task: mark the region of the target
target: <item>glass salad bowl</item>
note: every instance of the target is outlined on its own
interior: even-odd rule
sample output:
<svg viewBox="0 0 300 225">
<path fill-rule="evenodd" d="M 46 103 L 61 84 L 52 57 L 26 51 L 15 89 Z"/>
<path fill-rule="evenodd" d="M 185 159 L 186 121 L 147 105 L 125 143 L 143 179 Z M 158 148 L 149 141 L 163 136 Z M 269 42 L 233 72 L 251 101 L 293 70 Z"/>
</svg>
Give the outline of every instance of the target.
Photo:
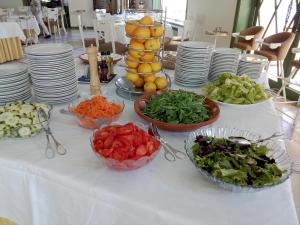
<svg viewBox="0 0 300 225">
<path fill-rule="evenodd" d="M 114 129 L 113 130 L 107 129 L 113 126 L 106 125 L 94 131 L 92 136 L 90 139 L 91 146 L 93 151 L 100 160 L 104 162 L 105 165 L 113 169 L 120 170 L 131 170 L 139 168 L 149 163 L 158 153 L 160 149 L 160 142 L 152 136 L 149 138 L 146 146 L 148 147 L 148 143 L 152 142 L 153 140 L 156 144 L 154 148 L 150 151 L 148 151 L 145 155 L 141 156 L 136 155 L 130 158 L 117 160 L 113 155 L 116 150 L 113 146 L 118 142 L 119 144 L 117 148 L 122 149 L 121 151 L 126 151 L 125 148 L 129 142 L 126 141 L 131 135 L 130 133 L 126 134 L 118 134 L 119 131 Z M 101 131 L 105 132 L 109 132 L 110 134 L 105 140 L 109 139 L 109 136 L 114 135 L 113 133 L 117 132 L 116 136 L 112 138 L 112 147 L 109 149 L 99 149 L 99 139 L 101 143 L 100 135 Z M 148 134 L 148 128 L 144 124 L 140 123 L 113 123 L 111 125 L 116 126 L 117 129 L 120 128 L 122 129 L 122 133 L 128 131 L 128 124 L 137 126 L 139 128 L 143 131 Z M 143 139 L 140 137 L 136 137 L 141 134 L 136 133 L 133 138 L 136 140 Z M 137 151 L 137 147 L 131 144 L 131 150 Z M 112 150 L 109 152 L 106 150 Z M 119 141 L 122 143 L 120 145 Z M 137 154 L 136 152 L 133 154 Z"/>
<path fill-rule="evenodd" d="M 75 110 L 80 104 L 81 103 L 87 100 L 91 100 L 91 99 L 96 96 L 91 96 L 87 97 L 79 98 L 77 100 L 73 102 L 68 106 L 68 110 L 75 118 L 78 124 L 82 127 L 89 129 L 95 129 L 99 128 L 103 125 L 105 124 L 109 124 L 119 119 L 125 107 L 124 102 L 115 98 L 109 97 L 99 96 L 105 98 L 109 104 L 119 105 L 120 107 L 119 111 L 114 114 L 109 115 L 105 116 L 103 115 L 95 118 L 88 115 L 83 114 L 79 113 Z M 100 105 L 94 105 L 91 107 L 95 106 L 95 109 L 90 109 L 90 111 L 94 110 L 106 110 Z"/>
<path fill-rule="evenodd" d="M 265 141 L 256 145 L 261 146 L 265 146 L 271 150 L 266 154 L 267 157 L 275 160 L 275 165 L 282 171 L 282 175 L 276 182 L 272 183 L 268 183 L 258 187 L 251 185 L 240 185 L 232 183 L 226 182 L 220 178 L 214 176 L 206 170 L 205 170 L 198 166 L 196 160 L 194 159 L 194 155 L 192 147 L 195 143 L 196 137 L 200 135 L 207 137 L 211 137 L 222 138 L 226 139 L 231 136 L 242 137 L 246 138 L 249 140 L 258 140 L 261 136 L 246 130 L 242 130 L 235 128 L 227 128 L 207 127 L 209 128 L 200 129 L 190 133 L 188 137 L 185 141 L 185 148 L 188 156 L 191 161 L 202 175 L 210 181 L 223 188 L 235 192 L 251 192 L 260 191 L 277 185 L 283 182 L 289 178 L 292 172 L 292 164 L 286 151 L 284 147 L 280 145 L 278 141 L 274 140 Z"/>
</svg>

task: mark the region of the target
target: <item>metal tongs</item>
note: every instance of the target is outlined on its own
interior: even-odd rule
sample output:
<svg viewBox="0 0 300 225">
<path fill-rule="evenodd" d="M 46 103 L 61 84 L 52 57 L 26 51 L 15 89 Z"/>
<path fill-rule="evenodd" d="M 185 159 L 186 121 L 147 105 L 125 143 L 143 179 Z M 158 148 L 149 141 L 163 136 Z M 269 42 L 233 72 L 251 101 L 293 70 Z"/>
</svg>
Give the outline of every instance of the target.
<svg viewBox="0 0 300 225">
<path fill-rule="evenodd" d="M 186 158 L 186 154 L 185 153 L 181 151 L 176 149 L 166 142 L 160 135 L 157 127 L 151 123 L 149 129 L 150 132 L 161 142 L 162 146 L 164 149 L 164 156 L 166 160 L 171 161 L 176 161 L 176 157 L 178 159 L 182 159 Z"/>
<path fill-rule="evenodd" d="M 270 136 L 266 138 L 263 138 L 255 140 L 250 140 L 244 137 L 236 136 L 229 136 L 228 139 L 229 140 L 232 142 L 233 142 L 240 145 L 246 145 L 257 144 L 265 141 L 270 140 L 274 138 L 283 136 L 285 134 L 276 132 L 274 133 Z"/>
<path fill-rule="evenodd" d="M 67 151 L 63 146 L 63 145 L 58 142 L 55 138 L 50 128 L 49 123 L 49 113 L 46 113 L 44 109 L 40 108 L 38 110 L 38 118 L 41 125 L 46 134 L 47 141 L 47 145 L 45 151 L 45 156 L 49 159 L 54 158 L 55 154 L 55 150 L 60 155 L 64 155 L 68 152 Z M 50 136 L 54 142 L 55 148 L 53 146 L 50 141 Z"/>
</svg>

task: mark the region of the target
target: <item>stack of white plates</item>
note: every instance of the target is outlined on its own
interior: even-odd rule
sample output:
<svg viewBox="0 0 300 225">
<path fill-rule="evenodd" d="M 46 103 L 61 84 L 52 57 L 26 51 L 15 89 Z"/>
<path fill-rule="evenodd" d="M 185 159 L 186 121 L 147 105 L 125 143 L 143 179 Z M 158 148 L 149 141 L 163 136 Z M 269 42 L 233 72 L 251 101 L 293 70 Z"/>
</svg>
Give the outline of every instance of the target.
<svg viewBox="0 0 300 225">
<path fill-rule="evenodd" d="M 214 52 L 212 58 L 212 60 L 209 73 L 209 77 L 207 78 L 212 81 L 217 79 L 219 74 L 221 73 L 228 72 L 236 74 L 237 72 L 240 56 L 241 52 L 237 49 L 227 48 L 217 48 Z"/>
<path fill-rule="evenodd" d="M 31 96 L 31 88 L 30 86 L 28 70 L 26 65 L 21 63 L 10 63 L 6 64 L 0 65 L 0 105 L 2 105 L 8 102 L 11 102 L 19 100 L 26 100 L 30 98 Z"/>
<path fill-rule="evenodd" d="M 264 67 L 268 61 L 268 58 L 267 58 L 263 56 L 252 54 L 243 54 L 239 63 L 237 74 L 240 75 L 241 75 L 245 74 L 254 79 L 255 79 L 259 78 L 261 74 Z"/>
<path fill-rule="evenodd" d="M 70 102 L 78 96 L 78 84 L 76 75 L 75 70 L 75 65 L 73 55 L 73 49 L 71 45 L 59 43 L 54 44 L 44 44 L 34 45 L 26 48 L 26 52 L 28 60 L 30 67 L 30 71 L 33 87 L 34 92 L 36 100 L 44 102 L 51 104 L 57 104 L 66 102 Z"/>
<path fill-rule="evenodd" d="M 194 86 L 199 86 L 204 84 L 208 81 L 208 77 L 210 64 L 212 53 L 214 47 L 211 43 L 191 41 L 182 42 L 178 47 L 175 70 L 175 82 L 180 85 L 193 87 Z"/>
</svg>

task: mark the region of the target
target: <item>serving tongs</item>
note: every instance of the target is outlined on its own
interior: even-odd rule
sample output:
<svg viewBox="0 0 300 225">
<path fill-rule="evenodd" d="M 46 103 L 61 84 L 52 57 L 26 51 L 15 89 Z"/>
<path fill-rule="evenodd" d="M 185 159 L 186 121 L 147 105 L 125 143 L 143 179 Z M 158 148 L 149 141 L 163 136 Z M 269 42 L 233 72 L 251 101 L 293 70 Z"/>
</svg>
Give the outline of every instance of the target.
<svg viewBox="0 0 300 225">
<path fill-rule="evenodd" d="M 256 144 L 269 140 L 273 139 L 274 138 L 281 137 L 285 134 L 276 132 L 270 136 L 266 138 L 262 138 L 255 140 L 250 140 L 244 137 L 240 136 L 229 136 L 228 139 L 230 141 L 237 144 L 245 146 L 249 145 Z"/>
<path fill-rule="evenodd" d="M 164 149 L 164 156 L 166 160 L 171 161 L 176 161 L 176 157 L 178 159 L 184 159 L 186 158 L 186 154 L 183 152 L 173 147 L 164 140 L 159 133 L 158 129 L 155 125 L 151 123 L 149 127 L 149 133 L 154 136 L 161 142 L 162 146 Z"/>
<path fill-rule="evenodd" d="M 44 109 L 40 108 L 38 108 L 38 118 L 41 125 L 46 134 L 47 143 L 45 151 L 45 156 L 49 159 L 54 158 L 55 156 L 55 150 L 60 155 L 64 155 L 68 152 L 67 151 L 61 143 L 56 140 L 50 128 L 49 123 L 49 113 L 46 113 Z M 51 137 L 54 143 L 55 147 L 51 144 L 50 137 Z"/>
</svg>

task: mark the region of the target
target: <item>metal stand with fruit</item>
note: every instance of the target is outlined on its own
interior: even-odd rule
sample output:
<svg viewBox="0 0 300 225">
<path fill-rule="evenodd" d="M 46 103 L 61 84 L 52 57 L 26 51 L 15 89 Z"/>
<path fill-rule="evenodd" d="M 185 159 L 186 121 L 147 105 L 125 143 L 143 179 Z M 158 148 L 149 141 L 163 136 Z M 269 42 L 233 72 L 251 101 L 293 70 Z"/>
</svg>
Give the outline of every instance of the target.
<svg viewBox="0 0 300 225">
<path fill-rule="evenodd" d="M 125 28 L 126 34 L 130 39 L 130 43 L 128 45 L 128 51 L 125 56 L 125 60 L 127 65 L 127 69 L 126 76 L 119 79 L 116 83 L 117 88 L 139 95 L 165 89 L 171 84 L 170 79 L 162 70 L 162 65 L 164 34 L 165 29 L 164 24 L 166 23 L 162 21 L 164 11 L 160 10 L 127 10 L 126 15 L 130 14 L 131 19 L 126 19 L 126 24 Z M 132 19 L 132 14 L 133 16 L 140 19 Z"/>
</svg>

